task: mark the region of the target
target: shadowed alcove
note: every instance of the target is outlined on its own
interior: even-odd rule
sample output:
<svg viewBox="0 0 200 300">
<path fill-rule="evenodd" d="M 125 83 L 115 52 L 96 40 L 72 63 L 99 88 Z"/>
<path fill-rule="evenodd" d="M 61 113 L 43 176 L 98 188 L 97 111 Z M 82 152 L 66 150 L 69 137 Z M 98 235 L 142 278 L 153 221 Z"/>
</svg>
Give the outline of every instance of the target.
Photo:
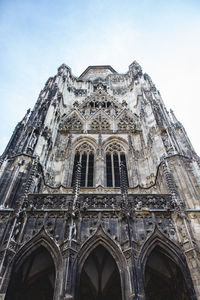
<svg viewBox="0 0 200 300">
<path fill-rule="evenodd" d="M 34 299 L 43 300 L 53 300 L 54 289 L 55 275 L 55 268 L 54 263 L 50 254 L 45 248 L 41 246 L 27 257 L 23 263 L 18 270 L 17 266 L 14 266 L 12 274 L 11 280 L 5 300 L 36 300 Z"/>
<path fill-rule="evenodd" d="M 80 284 L 78 292 L 78 300 L 111 300 L 109 299 L 121 300 L 122 298 L 121 293 L 121 289 L 120 276 L 118 268 L 113 258 L 106 249 L 102 246 L 98 246 L 89 256 L 86 261 L 82 269 L 80 280 Z"/>
<path fill-rule="evenodd" d="M 183 274 L 180 268 L 165 251 L 161 248 L 157 246 L 152 252 L 149 257 L 146 264 L 145 273 L 145 279 L 146 299 L 149 300 L 188 300 L 190 299 Z"/>
</svg>

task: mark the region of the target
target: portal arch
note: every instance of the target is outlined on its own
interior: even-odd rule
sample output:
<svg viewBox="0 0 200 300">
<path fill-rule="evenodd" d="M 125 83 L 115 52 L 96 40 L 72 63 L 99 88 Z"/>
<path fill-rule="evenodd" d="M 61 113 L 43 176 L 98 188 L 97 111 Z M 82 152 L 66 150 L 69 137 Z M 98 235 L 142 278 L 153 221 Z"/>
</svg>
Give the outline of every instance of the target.
<svg viewBox="0 0 200 300">
<path fill-rule="evenodd" d="M 5 300 L 32 300 L 36 299 L 47 300 L 53 300 L 58 293 L 59 289 L 59 284 L 58 280 L 59 275 L 59 271 L 62 258 L 59 250 L 55 244 L 52 240 L 43 228 L 35 237 L 29 241 L 17 252 L 12 261 L 9 269 L 7 274 L 10 278 L 6 295 Z"/>
<path fill-rule="evenodd" d="M 183 300 L 196 299 L 195 293 L 186 259 L 183 253 L 176 243 L 172 241 L 166 236 L 156 227 L 155 227 L 154 231 L 147 241 L 146 241 L 141 250 L 139 256 L 137 264 L 140 271 L 141 269 L 141 280 L 137 283 L 139 283 L 139 289 L 145 293 L 147 300 Z"/>
<path fill-rule="evenodd" d="M 124 300 L 126 297 L 124 295 L 130 293 L 128 285 L 129 278 L 127 272 L 128 267 L 127 262 L 125 258 L 123 253 L 117 245 L 104 231 L 101 225 L 97 229 L 96 233 L 85 242 L 77 255 L 74 265 L 74 281 L 76 282 L 75 287 L 74 293 L 75 293 L 75 299 L 78 300 L 80 299 L 80 293 L 76 293 L 75 292 L 77 290 L 80 288 L 83 274 L 85 271 L 85 267 L 87 268 L 88 263 L 91 262 L 91 257 L 93 257 L 99 252 L 102 257 L 104 252 L 108 258 L 111 263 L 112 260 L 112 265 L 115 266 L 115 270 L 114 274 L 116 275 L 117 281 L 120 286 L 120 299 Z M 93 292 L 94 299 L 97 299 L 97 290 L 95 295 Z M 103 295 L 104 294 L 105 290 L 104 289 Z M 100 298 L 100 293 L 99 296 Z"/>
<path fill-rule="evenodd" d="M 56 277 L 55 266 L 53 260 L 50 254 L 44 246 L 40 246 L 29 255 L 19 267 L 15 263 L 5 300 L 32 300 L 36 299 L 47 300 L 53 300 L 55 286 L 55 275 Z"/>
<path fill-rule="evenodd" d="M 100 300 L 102 299 L 109 300 L 111 299 L 122 300 L 122 295 L 120 275 L 117 265 L 114 260 L 112 256 L 104 246 L 99 245 L 92 251 L 85 261 L 85 262 L 81 271 L 80 278 L 79 286 L 77 296 L 78 300 Z"/>
</svg>

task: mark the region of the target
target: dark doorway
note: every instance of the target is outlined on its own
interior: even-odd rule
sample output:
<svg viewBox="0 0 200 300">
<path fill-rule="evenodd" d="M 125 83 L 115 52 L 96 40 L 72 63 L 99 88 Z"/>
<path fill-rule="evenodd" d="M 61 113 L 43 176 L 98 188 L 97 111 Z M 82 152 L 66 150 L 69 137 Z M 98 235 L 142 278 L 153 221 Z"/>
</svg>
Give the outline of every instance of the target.
<svg viewBox="0 0 200 300">
<path fill-rule="evenodd" d="M 17 265 L 14 266 L 12 274 L 11 280 L 5 300 L 53 300 L 54 289 L 55 275 L 55 269 L 53 261 L 50 254 L 44 247 L 40 247 L 29 256 L 24 262 L 18 270 Z"/>
<path fill-rule="evenodd" d="M 86 261 L 81 272 L 80 283 L 78 294 L 78 300 L 111 300 L 113 299 L 118 300 L 122 300 L 121 291 L 120 275 L 118 269 L 118 268 L 113 258 L 105 248 L 99 245 L 90 255 Z"/>
<path fill-rule="evenodd" d="M 149 300 L 189 300 L 190 298 L 188 294 L 188 290 L 181 270 L 179 266 L 174 262 L 164 250 L 157 246 L 152 252 L 149 257 L 146 264 L 145 275 L 145 279 L 146 299 Z"/>
</svg>

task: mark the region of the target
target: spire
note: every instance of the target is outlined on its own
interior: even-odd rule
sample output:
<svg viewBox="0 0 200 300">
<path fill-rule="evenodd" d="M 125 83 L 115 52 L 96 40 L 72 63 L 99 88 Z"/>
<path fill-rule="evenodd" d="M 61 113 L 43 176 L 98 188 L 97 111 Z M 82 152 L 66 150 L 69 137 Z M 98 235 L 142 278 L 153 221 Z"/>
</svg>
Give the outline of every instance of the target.
<svg viewBox="0 0 200 300">
<path fill-rule="evenodd" d="M 170 110 L 170 116 L 173 123 L 178 123 L 178 121 L 175 115 L 173 110 L 171 108 Z"/>
<path fill-rule="evenodd" d="M 138 62 L 136 61 L 134 61 L 129 67 L 129 71 L 132 75 L 134 79 L 138 79 L 137 78 L 142 76 L 142 69 Z"/>
</svg>

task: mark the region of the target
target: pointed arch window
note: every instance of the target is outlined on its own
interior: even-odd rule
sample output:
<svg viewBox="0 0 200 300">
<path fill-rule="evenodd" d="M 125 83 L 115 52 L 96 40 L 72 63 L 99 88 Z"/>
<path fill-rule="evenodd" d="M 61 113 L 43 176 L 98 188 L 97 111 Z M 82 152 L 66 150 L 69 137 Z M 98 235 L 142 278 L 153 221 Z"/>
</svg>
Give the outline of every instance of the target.
<svg viewBox="0 0 200 300">
<path fill-rule="evenodd" d="M 107 187 L 120 187 L 120 163 L 123 163 L 125 168 L 126 178 L 127 185 L 129 185 L 128 182 L 128 175 L 127 170 L 126 159 L 124 150 L 120 144 L 116 143 L 113 143 L 109 145 L 106 150 L 106 181 Z"/>
<path fill-rule="evenodd" d="M 81 167 L 80 186 L 83 187 L 91 187 L 93 186 L 94 168 L 94 152 L 91 146 L 87 143 L 83 143 L 76 149 L 76 153 L 74 158 L 74 162 L 72 179 L 71 186 L 73 186 L 75 178 L 75 172 L 77 163 L 79 162 L 81 163 Z"/>
</svg>

